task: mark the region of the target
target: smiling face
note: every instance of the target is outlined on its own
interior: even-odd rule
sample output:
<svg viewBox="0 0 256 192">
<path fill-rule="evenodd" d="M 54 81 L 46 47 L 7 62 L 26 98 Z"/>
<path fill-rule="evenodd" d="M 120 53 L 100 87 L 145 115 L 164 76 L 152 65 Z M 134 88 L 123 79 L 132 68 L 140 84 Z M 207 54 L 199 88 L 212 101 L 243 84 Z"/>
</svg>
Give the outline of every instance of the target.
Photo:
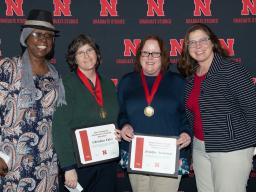
<svg viewBox="0 0 256 192">
<path fill-rule="evenodd" d="M 33 31 L 28 37 L 26 41 L 26 43 L 29 55 L 32 57 L 39 59 L 45 59 L 46 55 L 48 55 L 52 49 L 54 36 L 54 32 L 49 31 L 45 30 L 38 29 L 34 29 Z"/>
<path fill-rule="evenodd" d="M 158 41 L 153 39 L 150 39 L 146 41 L 141 51 L 140 62 L 143 72 L 146 76 L 157 76 L 161 70 L 161 52 Z"/>
<path fill-rule="evenodd" d="M 205 66 L 210 65 L 213 59 L 214 55 L 213 49 L 213 45 L 207 34 L 202 30 L 195 30 L 189 34 L 188 46 L 188 50 L 191 57 L 197 61 L 200 66 Z"/>
<path fill-rule="evenodd" d="M 76 63 L 81 71 L 87 73 L 85 72 L 91 71 L 95 71 L 97 62 L 97 56 L 96 51 L 88 44 L 86 44 L 78 48 L 77 52 L 76 50 L 76 55 L 75 57 Z"/>
</svg>

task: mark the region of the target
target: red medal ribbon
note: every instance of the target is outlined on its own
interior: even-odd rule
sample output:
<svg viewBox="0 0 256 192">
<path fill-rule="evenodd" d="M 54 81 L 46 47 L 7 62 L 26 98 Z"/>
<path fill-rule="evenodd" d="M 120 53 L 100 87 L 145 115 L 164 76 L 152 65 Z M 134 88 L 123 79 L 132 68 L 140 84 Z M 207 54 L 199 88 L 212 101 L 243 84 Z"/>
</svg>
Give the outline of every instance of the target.
<svg viewBox="0 0 256 192">
<path fill-rule="evenodd" d="M 151 93 L 149 93 L 149 91 L 146 81 L 145 76 L 143 72 L 142 70 L 140 74 L 142 82 L 142 83 L 144 90 L 146 98 L 146 100 L 149 107 L 153 99 L 155 94 L 157 91 L 160 84 L 160 82 L 162 79 L 162 73 L 159 73 L 154 82 L 151 90 Z"/>
<path fill-rule="evenodd" d="M 83 83 L 94 97 L 97 103 L 100 107 L 103 107 L 104 103 L 103 98 L 102 90 L 100 82 L 99 76 L 96 72 L 96 78 L 95 89 L 93 89 L 92 85 L 89 81 L 88 79 L 82 72 L 78 67 L 77 69 L 77 74 L 82 81 Z"/>
</svg>

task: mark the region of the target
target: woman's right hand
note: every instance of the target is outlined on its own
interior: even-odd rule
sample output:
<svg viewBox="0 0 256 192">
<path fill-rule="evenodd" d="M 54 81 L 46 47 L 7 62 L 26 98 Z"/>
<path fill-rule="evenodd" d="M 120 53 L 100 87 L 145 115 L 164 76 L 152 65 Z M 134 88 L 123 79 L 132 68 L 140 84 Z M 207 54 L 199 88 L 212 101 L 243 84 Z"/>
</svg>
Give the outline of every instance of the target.
<svg viewBox="0 0 256 192">
<path fill-rule="evenodd" d="M 130 142 L 132 139 L 134 135 L 134 131 L 131 125 L 130 124 L 126 124 L 122 127 L 121 134 L 122 138 L 126 141 Z"/>
<path fill-rule="evenodd" d="M 7 174 L 8 170 L 8 167 L 5 161 L 0 157 L 0 176 L 3 177 Z"/>
<path fill-rule="evenodd" d="M 77 185 L 78 177 L 75 169 L 71 169 L 73 170 L 65 171 L 65 185 L 71 188 L 76 188 Z"/>
</svg>

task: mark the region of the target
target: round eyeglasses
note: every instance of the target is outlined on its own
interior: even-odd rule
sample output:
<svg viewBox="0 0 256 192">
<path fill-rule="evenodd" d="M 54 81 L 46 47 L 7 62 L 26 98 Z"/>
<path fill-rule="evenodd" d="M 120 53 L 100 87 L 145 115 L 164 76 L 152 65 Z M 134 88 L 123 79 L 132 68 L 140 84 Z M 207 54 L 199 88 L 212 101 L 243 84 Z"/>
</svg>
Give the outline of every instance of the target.
<svg viewBox="0 0 256 192">
<path fill-rule="evenodd" d="M 84 51 L 79 51 L 75 54 L 79 57 L 82 57 L 87 56 L 93 53 L 94 53 L 95 50 L 92 48 L 90 48 Z"/>
</svg>

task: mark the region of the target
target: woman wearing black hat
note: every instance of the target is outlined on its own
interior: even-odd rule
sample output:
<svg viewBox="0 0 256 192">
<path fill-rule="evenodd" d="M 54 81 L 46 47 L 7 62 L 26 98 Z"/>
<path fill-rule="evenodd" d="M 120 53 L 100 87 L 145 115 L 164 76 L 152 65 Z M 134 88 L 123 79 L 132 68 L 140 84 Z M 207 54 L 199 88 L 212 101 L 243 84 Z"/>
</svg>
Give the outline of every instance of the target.
<svg viewBox="0 0 256 192">
<path fill-rule="evenodd" d="M 53 25 L 51 12 L 43 10 L 31 10 L 27 19 L 22 27 L 20 42 L 25 48 L 25 50 L 21 57 L 5 58 L 0 61 L 0 107 L 1 127 L 0 131 L 1 135 L 0 142 L 0 170 L 1 178 L 0 191 L 58 191 L 58 177 L 57 156 L 53 148 L 51 137 L 52 120 L 52 116 L 56 106 L 57 105 L 65 104 L 64 89 L 62 82 L 55 68 L 49 62 L 50 56 L 53 50 L 54 37 L 57 32 Z"/>
</svg>

